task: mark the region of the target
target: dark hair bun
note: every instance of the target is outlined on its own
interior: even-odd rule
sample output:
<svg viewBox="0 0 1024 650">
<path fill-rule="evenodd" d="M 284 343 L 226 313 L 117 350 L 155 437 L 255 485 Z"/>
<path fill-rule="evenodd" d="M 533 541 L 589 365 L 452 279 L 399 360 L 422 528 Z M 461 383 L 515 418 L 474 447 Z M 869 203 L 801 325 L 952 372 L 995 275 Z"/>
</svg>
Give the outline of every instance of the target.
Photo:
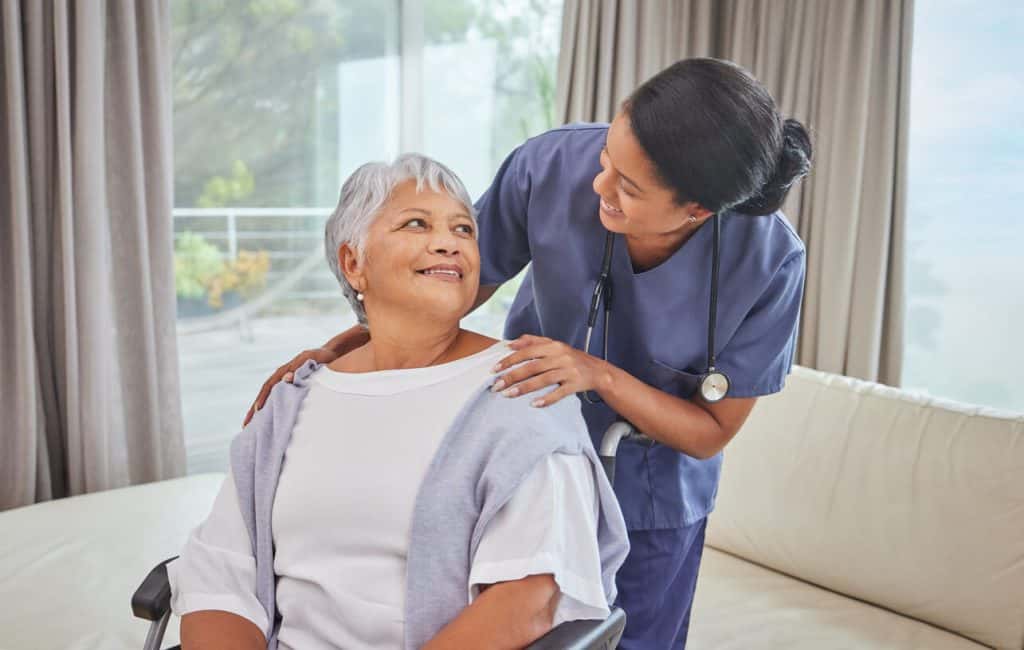
<svg viewBox="0 0 1024 650">
<path fill-rule="evenodd" d="M 803 125 L 795 119 L 786 119 L 783 126 L 783 145 L 773 174 L 756 195 L 734 207 L 733 211 L 748 215 L 764 215 L 772 213 L 780 209 L 793 185 L 811 170 L 812 147 L 809 135 Z"/>
<path fill-rule="evenodd" d="M 716 59 L 698 58 L 679 61 L 660 72 L 640 86 L 623 105 L 633 133 L 653 164 L 663 184 L 674 192 L 677 206 L 693 202 L 714 213 L 732 208 L 740 213 L 755 216 L 771 214 L 780 208 L 789 190 L 810 169 L 811 143 L 806 130 L 797 120 L 783 120 L 768 90 L 746 71 L 733 63 Z"/>
</svg>

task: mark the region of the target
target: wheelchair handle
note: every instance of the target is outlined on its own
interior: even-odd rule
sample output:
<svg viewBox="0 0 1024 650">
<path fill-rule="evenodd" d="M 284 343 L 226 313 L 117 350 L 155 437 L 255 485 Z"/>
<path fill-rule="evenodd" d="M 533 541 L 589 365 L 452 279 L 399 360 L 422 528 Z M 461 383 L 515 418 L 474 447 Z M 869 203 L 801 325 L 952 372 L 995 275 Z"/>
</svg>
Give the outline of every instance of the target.
<svg viewBox="0 0 1024 650">
<path fill-rule="evenodd" d="M 639 432 L 628 422 L 620 420 L 612 424 L 605 432 L 600 445 L 599 456 L 609 482 L 614 485 L 616 456 L 619 443 L 623 440 L 631 440 L 653 444 L 653 440 Z"/>
</svg>

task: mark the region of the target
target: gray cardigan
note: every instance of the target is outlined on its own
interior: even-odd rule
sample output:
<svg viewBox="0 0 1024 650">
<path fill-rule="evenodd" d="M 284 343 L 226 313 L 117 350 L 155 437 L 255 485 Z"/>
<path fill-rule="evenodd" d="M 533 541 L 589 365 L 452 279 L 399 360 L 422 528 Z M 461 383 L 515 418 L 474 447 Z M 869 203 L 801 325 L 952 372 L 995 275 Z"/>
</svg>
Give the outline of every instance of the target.
<svg viewBox="0 0 1024 650">
<path fill-rule="evenodd" d="M 599 498 L 598 536 L 604 592 L 610 605 L 616 597 L 615 575 L 628 553 L 628 538 L 622 514 L 590 440 L 576 398 L 569 398 L 544 408 L 531 408 L 529 403 L 537 394 L 511 399 L 492 393 L 484 385 L 467 401 L 439 445 L 419 489 L 414 506 L 407 566 L 405 617 L 405 647 L 410 650 L 422 647 L 467 606 L 470 564 L 486 526 L 536 464 L 552 453 L 584 454 L 591 463 Z M 311 360 L 295 373 L 294 383 L 278 383 L 265 405 L 231 444 L 231 463 L 243 519 L 248 529 L 256 563 L 256 596 L 266 611 L 269 623 L 268 648 L 276 649 L 280 622 L 276 617 L 274 560 L 271 515 L 282 463 L 299 409 L 308 389 L 309 376 L 320 366 Z"/>
</svg>

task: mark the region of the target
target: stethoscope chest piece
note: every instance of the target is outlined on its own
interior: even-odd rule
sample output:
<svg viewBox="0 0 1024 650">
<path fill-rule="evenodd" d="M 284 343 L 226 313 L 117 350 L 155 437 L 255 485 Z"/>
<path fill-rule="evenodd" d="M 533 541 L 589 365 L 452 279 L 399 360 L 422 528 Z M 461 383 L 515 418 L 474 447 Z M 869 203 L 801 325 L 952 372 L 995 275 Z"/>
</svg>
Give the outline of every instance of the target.
<svg viewBox="0 0 1024 650">
<path fill-rule="evenodd" d="M 700 395 L 705 402 L 712 403 L 720 401 L 728 394 L 729 384 L 729 379 L 725 374 L 710 367 L 708 372 L 702 376 L 699 387 Z"/>
<path fill-rule="evenodd" d="M 713 243 L 708 328 L 707 359 L 707 371 L 702 375 L 698 389 L 705 402 L 712 403 L 718 402 L 727 396 L 730 385 L 728 377 L 723 373 L 715 368 L 715 335 L 717 315 L 717 303 L 719 279 L 720 235 L 720 219 L 717 213 L 711 217 L 713 221 Z M 591 341 L 600 305 L 604 302 L 604 319 L 602 359 L 608 360 L 609 317 L 612 297 L 611 270 L 614 242 L 614 234 L 607 231 L 600 274 L 591 298 L 583 349 L 586 353 L 590 354 Z M 588 404 L 596 404 L 602 401 L 600 396 L 591 397 L 587 391 L 583 391 L 582 397 Z"/>
</svg>

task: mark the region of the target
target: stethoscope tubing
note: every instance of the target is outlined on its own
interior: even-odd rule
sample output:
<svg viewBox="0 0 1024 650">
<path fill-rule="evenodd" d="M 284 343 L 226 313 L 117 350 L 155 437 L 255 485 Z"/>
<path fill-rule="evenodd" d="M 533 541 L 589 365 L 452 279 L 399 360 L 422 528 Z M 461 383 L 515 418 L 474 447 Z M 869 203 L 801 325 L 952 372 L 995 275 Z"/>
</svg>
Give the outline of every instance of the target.
<svg viewBox="0 0 1024 650">
<path fill-rule="evenodd" d="M 612 291 L 611 272 L 615 235 L 609 231 L 606 235 L 601 270 L 592 297 L 587 319 L 587 326 L 584 344 L 584 351 L 590 354 L 590 345 L 599 307 L 604 302 L 604 318 L 602 359 L 608 361 L 608 333 Z M 707 369 L 703 377 L 715 372 L 715 333 L 717 317 L 717 302 L 719 285 L 721 228 L 719 215 L 716 213 L 712 215 L 713 227 L 712 266 L 711 270 L 708 327 Z M 591 405 L 604 402 L 599 396 L 591 397 L 588 390 L 582 392 L 584 400 Z"/>
</svg>

